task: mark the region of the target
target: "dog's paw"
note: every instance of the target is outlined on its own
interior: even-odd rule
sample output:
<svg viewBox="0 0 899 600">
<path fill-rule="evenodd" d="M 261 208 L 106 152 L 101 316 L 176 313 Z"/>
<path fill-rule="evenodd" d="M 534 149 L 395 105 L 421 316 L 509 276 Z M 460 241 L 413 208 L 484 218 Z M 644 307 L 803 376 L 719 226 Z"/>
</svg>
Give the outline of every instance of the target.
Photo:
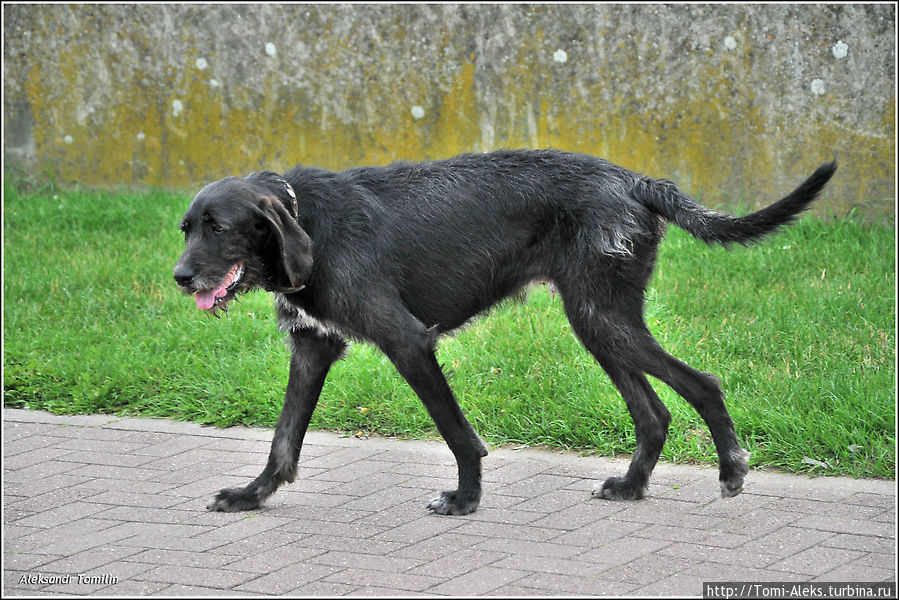
<svg viewBox="0 0 899 600">
<path fill-rule="evenodd" d="M 719 480 L 720 489 L 722 498 L 728 498 L 733 497 L 741 493 L 743 489 L 744 478 L 749 471 L 748 461 L 750 456 L 749 452 L 741 448 L 733 456 L 733 460 L 726 469 L 722 467 Z"/>
<path fill-rule="evenodd" d="M 258 509 L 261 503 L 257 495 L 246 488 L 234 488 L 232 489 L 224 489 L 218 492 L 211 502 L 207 505 L 207 509 L 211 511 L 222 512 L 234 512 Z"/>
<path fill-rule="evenodd" d="M 645 496 L 646 490 L 646 486 L 640 485 L 634 485 L 630 483 L 623 477 L 609 477 L 599 486 L 594 489 L 592 493 L 593 497 L 612 500 L 640 500 Z"/>
<path fill-rule="evenodd" d="M 475 511 L 479 504 L 479 494 L 462 494 L 457 491 L 447 491 L 430 501 L 427 508 L 438 514 L 445 515 L 464 515 L 469 514 Z"/>
</svg>

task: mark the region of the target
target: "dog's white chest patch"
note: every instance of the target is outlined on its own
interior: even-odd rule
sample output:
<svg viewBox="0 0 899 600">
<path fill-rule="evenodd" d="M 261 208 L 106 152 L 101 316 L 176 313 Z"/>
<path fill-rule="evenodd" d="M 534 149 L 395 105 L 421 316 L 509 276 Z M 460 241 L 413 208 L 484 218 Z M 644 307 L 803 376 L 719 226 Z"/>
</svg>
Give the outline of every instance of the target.
<svg viewBox="0 0 899 600">
<path fill-rule="evenodd" d="M 317 319 L 309 315 L 302 309 L 293 304 L 286 299 L 283 294 L 275 293 L 274 295 L 276 308 L 278 313 L 278 325 L 281 330 L 287 332 L 292 332 L 307 329 L 314 329 L 324 335 L 346 337 L 339 327 L 332 323 L 327 321 Z"/>
</svg>

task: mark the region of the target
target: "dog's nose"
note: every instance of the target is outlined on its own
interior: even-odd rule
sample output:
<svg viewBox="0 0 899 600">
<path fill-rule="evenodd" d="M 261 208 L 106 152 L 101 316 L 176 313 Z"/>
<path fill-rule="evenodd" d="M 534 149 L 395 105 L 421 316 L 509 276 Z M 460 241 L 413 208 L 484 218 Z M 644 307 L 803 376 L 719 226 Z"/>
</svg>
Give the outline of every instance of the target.
<svg viewBox="0 0 899 600">
<path fill-rule="evenodd" d="M 188 269 L 180 265 L 176 265 L 174 272 L 174 279 L 178 285 L 184 287 L 188 287 L 191 283 L 194 277 L 193 273 Z"/>
</svg>

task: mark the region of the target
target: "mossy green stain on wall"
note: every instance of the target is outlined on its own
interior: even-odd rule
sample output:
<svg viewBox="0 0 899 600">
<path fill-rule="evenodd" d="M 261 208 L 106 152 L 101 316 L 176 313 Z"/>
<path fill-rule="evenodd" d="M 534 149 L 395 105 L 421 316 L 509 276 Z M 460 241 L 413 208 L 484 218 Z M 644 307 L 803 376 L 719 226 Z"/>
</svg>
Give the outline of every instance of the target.
<svg viewBox="0 0 899 600">
<path fill-rule="evenodd" d="M 784 194 L 822 162 L 837 156 L 841 168 L 821 204 L 825 212 L 842 212 L 859 203 L 876 212 L 893 214 L 896 94 L 881 68 L 894 65 L 880 54 L 895 24 L 892 9 L 758 6 L 685 7 L 643 6 L 246 6 L 239 10 L 223 6 L 13 6 L 5 6 L 7 80 L 5 84 L 7 126 L 29 107 L 33 146 L 14 156 L 29 169 L 88 184 L 144 184 L 191 189 L 212 179 L 265 168 L 282 171 L 298 163 L 337 169 L 358 165 L 441 158 L 461 152 L 517 147 L 550 147 L 595 154 L 649 175 L 671 178 L 709 204 L 762 205 Z M 836 59 L 830 48 L 845 36 L 849 56 Z M 824 81 L 823 94 L 809 91 L 814 77 Z M 869 35 L 850 37 L 849 25 Z"/>
</svg>

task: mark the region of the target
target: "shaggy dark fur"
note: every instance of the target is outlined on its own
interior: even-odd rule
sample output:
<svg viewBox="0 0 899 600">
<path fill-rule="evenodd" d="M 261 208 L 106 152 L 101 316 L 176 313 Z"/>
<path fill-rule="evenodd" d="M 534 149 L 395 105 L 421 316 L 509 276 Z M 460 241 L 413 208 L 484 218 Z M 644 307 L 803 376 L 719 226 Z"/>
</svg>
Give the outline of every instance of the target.
<svg viewBox="0 0 899 600">
<path fill-rule="evenodd" d="M 283 410 L 276 429 L 267 466 L 247 487 L 220 491 L 208 508 L 228 512 L 256 508 L 282 483 L 294 480 L 303 437 L 330 366 L 343 354 L 346 338 L 366 340 L 382 349 L 420 398 L 458 461 L 459 489 L 442 493 L 428 505 L 436 513 L 462 515 L 476 510 L 481 494 L 481 459 L 488 452 L 457 404 L 434 353 L 436 339 L 537 279 L 554 282 L 572 327 L 623 396 L 636 428 L 636 451 L 626 476 L 608 478 L 593 494 L 608 499 L 641 499 L 667 436 L 670 415 L 646 379 L 647 374 L 662 380 L 688 401 L 708 424 L 719 456 L 721 494 L 727 498 L 741 492 L 749 454 L 739 446 L 717 377 L 694 369 L 664 351 L 643 324 L 644 291 L 668 220 L 710 244 L 751 243 L 798 217 L 836 171 L 835 163 L 825 164 L 785 198 L 751 215 L 735 218 L 702 208 L 669 181 L 645 177 L 591 156 L 544 150 L 463 155 L 448 160 L 351 169 L 339 173 L 299 166 L 280 176 L 269 171 L 220 180 L 200 190 L 182 221 L 187 246 L 173 272 L 179 287 L 196 296 L 197 306 L 216 314 L 237 294 L 257 286 L 274 293 L 280 324 L 293 341 L 290 373 Z"/>
</svg>

